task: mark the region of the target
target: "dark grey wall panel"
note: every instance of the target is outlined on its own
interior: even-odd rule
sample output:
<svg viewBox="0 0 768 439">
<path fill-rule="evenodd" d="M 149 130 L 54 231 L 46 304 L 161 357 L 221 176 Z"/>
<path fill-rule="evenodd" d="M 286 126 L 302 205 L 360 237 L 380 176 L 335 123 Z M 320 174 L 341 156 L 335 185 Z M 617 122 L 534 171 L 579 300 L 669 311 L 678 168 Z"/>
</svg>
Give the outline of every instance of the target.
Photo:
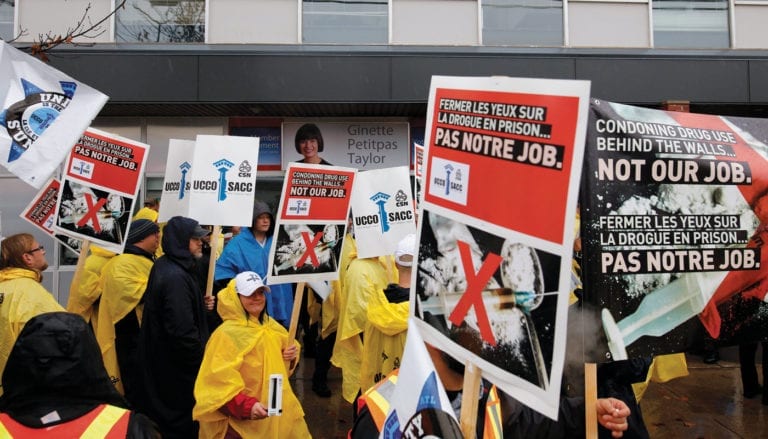
<svg viewBox="0 0 768 439">
<path fill-rule="evenodd" d="M 395 56 L 392 60 L 392 84 L 393 92 L 392 99 L 400 101 L 427 101 L 431 77 L 435 75 L 460 76 L 499 76 L 565 79 L 573 78 L 575 74 L 574 63 L 571 58 L 541 58 L 506 56 L 475 56 L 469 57 L 429 55 L 430 56 Z"/>
<path fill-rule="evenodd" d="M 758 60 L 753 60 L 749 62 L 749 84 L 750 102 L 759 103 L 768 103 L 768 61 Z"/>
<path fill-rule="evenodd" d="M 651 58 L 629 59 L 594 58 L 576 58 L 577 79 L 587 79 L 592 81 L 591 96 L 618 102 L 654 104 L 667 100 L 684 100 L 709 103 L 716 102 L 747 102 L 749 86 L 748 63 L 743 60 L 721 59 L 706 60 L 698 59 L 655 59 Z"/>
<path fill-rule="evenodd" d="M 289 56 L 234 55 L 200 56 L 200 101 L 205 102 L 241 102 L 256 101 L 279 102 L 333 102 L 346 101 L 361 102 L 366 101 L 375 102 L 391 100 L 389 58 L 385 56 L 323 56 L 294 54 Z"/>
<path fill-rule="evenodd" d="M 95 53 L 93 54 L 67 54 L 51 56 L 50 64 L 54 67 L 110 96 L 112 101 L 137 102 L 193 102 L 198 99 L 197 90 L 199 81 L 197 64 L 199 56 L 190 55 L 113 53 Z"/>
</svg>

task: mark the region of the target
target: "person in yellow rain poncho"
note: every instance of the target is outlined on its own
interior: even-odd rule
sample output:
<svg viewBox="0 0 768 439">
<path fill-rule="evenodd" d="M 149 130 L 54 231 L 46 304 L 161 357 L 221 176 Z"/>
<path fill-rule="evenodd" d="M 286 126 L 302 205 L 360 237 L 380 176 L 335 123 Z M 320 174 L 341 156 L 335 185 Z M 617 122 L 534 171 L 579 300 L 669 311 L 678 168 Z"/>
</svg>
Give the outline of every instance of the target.
<svg viewBox="0 0 768 439">
<path fill-rule="evenodd" d="M 154 259 L 154 254 L 159 244 L 159 228 L 157 224 L 146 219 L 132 221 L 124 253 L 114 257 L 104 267 L 100 282 L 101 299 L 96 337 L 99 344 L 106 369 L 117 389 L 133 405 L 137 404 L 137 377 L 134 375 L 139 368 L 136 362 L 140 323 L 143 306 L 142 301 Z"/>
<path fill-rule="evenodd" d="M 22 233 L 7 237 L 0 244 L 0 375 L 1 377 L 12 348 L 16 340 L 27 321 L 40 314 L 65 310 L 41 284 L 42 272 L 48 267 L 45 250 L 31 234 Z M 0 386 L 0 396 L 4 391 Z"/>
<path fill-rule="evenodd" d="M 378 299 L 372 302 L 379 303 L 368 307 L 367 318 L 363 335 L 363 351 L 360 375 L 360 389 L 368 389 L 392 371 L 400 367 L 403 352 L 405 345 L 408 324 L 411 269 L 416 246 L 415 235 L 410 233 L 398 243 L 395 255 L 395 262 L 399 276 L 398 284 L 390 284 L 383 290 L 377 291 Z"/>
<path fill-rule="evenodd" d="M 214 332 L 207 343 L 203 360 L 195 383 L 194 392 L 196 403 L 191 416 L 200 423 L 200 438 L 303 438 L 311 437 L 304 419 L 304 412 L 290 385 L 288 378 L 298 357 L 299 347 L 297 340 L 290 340 L 286 329 L 266 313 L 266 295 L 270 291 L 257 273 L 247 271 L 238 274 L 218 295 L 218 311 L 224 321 Z M 269 383 L 271 374 L 282 374 L 282 414 L 268 417 Z"/>
<path fill-rule="evenodd" d="M 90 253 L 85 261 L 82 272 L 76 273 L 73 282 L 73 288 L 70 293 L 66 308 L 68 312 L 74 313 L 80 315 L 87 322 L 91 325 L 92 328 L 96 333 L 98 324 L 98 314 L 99 302 L 101 291 L 99 284 L 103 268 L 107 262 L 115 256 L 115 253 L 94 245 L 90 245 Z"/>
<path fill-rule="evenodd" d="M 363 344 L 360 335 L 364 330 L 367 319 L 367 310 L 369 306 L 374 306 L 382 303 L 377 293 L 389 284 L 397 282 L 397 273 L 394 269 L 393 256 L 386 256 L 361 259 L 356 257 L 356 252 L 350 255 L 352 259 L 344 276 L 344 283 L 342 292 L 344 303 L 340 316 L 336 342 L 338 348 L 334 354 L 335 364 L 342 368 L 342 395 L 348 402 L 353 403 L 360 391 L 360 372 Z"/>
</svg>

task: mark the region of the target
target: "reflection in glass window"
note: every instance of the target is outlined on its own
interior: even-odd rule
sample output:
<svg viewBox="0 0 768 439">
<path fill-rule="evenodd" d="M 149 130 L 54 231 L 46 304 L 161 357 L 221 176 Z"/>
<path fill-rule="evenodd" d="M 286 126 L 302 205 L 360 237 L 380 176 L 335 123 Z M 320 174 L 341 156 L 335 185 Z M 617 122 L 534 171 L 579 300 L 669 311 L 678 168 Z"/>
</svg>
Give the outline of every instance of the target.
<svg viewBox="0 0 768 439">
<path fill-rule="evenodd" d="M 330 44 L 388 44 L 388 0 L 303 0 L 302 19 L 302 39 L 303 43 Z"/>
<path fill-rule="evenodd" d="M 729 48 L 728 0 L 698 0 L 694 1 L 680 0 L 653 0 L 654 47 L 659 48 Z"/>
<path fill-rule="evenodd" d="M 127 0 L 125 8 L 117 10 L 115 35 L 118 42 L 167 43 L 203 43 L 205 39 L 205 0 Z"/>
<path fill-rule="evenodd" d="M 0 39 L 6 40 L 10 40 L 14 38 L 14 12 L 15 0 L 0 0 Z"/>
<path fill-rule="evenodd" d="M 563 19 L 563 4 L 561 0 L 482 0 L 482 17 L 483 21 L 482 38 L 483 45 L 490 46 L 562 46 L 564 42 Z"/>
</svg>

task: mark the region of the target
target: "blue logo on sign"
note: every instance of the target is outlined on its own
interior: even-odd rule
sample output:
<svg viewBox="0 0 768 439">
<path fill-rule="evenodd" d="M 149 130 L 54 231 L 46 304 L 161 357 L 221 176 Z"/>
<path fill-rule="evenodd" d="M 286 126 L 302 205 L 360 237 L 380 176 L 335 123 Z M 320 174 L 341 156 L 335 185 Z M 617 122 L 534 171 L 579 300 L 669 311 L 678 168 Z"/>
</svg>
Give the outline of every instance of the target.
<svg viewBox="0 0 768 439">
<path fill-rule="evenodd" d="M 77 86 L 75 82 L 60 81 L 62 93 L 45 91 L 28 81 L 20 79 L 25 96 L 23 100 L 13 103 L 0 114 L 0 125 L 4 126 L 12 140 L 8 158 L 8 162 L 14 161 L 21 157 L 54 121 L 70 103 L 74 95 Z"/>
<path fill-rule="evenodd" d="M 234 163 L 226 159 L 221 159 L 213 163 L 214 167 L 219 171 L 219 182 L 218 201 L 224 201 L 227 197 L 227 184 L 226 175 L 228 170 L 234 166 Z"/>
<path fill-rule="evenodd" d="M 384 207 L 387 201 L 391 196 L 382 192 L 378 192 L 369 198 L 378 206 L 378 211 L 382 232 L 387 232 L 390 228 L 387 219 L 387 213 Z"/>
</svg>

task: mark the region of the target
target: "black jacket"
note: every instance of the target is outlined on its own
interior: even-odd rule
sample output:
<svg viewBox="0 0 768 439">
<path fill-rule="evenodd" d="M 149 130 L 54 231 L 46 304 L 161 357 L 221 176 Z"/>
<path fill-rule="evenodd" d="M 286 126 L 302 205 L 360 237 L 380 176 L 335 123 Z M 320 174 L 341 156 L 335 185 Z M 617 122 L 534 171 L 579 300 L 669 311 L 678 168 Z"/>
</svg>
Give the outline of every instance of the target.
<svg viewBox="0 0 768 439">
<path fill-rule="evenodd" d="M 14 345 L 2 377 L 4 393 L 0 400 L 0 412 L 6 413 L 16 421 L 28 427 L 41 429 L 38 437 L 46 437 L 44 428 L 69 422 L 79 418 L 103 403 L 127 409 L 128 404 L 115 388 L 104 367 L 99 347 L 89 325 L 79 315 L 63 312 L 40 314 L 28 321 Z M 159 437 L 156 427 L 146 416 L 131 412 L 126 438 L 134 439 Z M 58 413 L 60 420 L 46 424 L 42 423 L 41 418 L 54 411 Z"/>
<path fill-rule="evenodd" d="M 196 273 L 195 260 L 189 249 L 189 241 L 198 222 L 189 218 L 172 217 L 164 228 L 163 243 L 164 255 L 156 261 L 150 273 L 145 294 L 138 358 L 141 369 L 141 392 L 139 399 L 142 408 L 159 426 L 164 438 L 178 437 L 182 438 L 197 437 L 197 424 L 192 421 L 191 413 L 195 402 L 193 394 L 194 383 L 203 357 L 204 349 L 209 335 L 206 322 L 202 290 Z"/>
</svg>

